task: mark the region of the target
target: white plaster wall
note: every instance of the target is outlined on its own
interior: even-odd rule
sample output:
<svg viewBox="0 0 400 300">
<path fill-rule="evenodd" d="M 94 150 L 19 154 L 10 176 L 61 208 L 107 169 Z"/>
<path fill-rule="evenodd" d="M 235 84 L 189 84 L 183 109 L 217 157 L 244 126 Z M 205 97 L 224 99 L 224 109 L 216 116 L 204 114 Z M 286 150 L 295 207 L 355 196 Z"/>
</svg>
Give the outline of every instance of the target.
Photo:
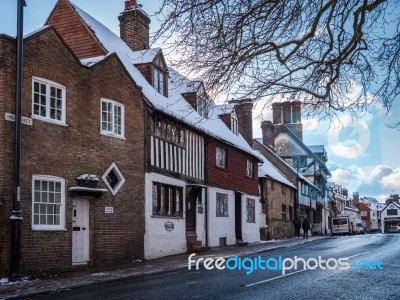
<svg viewBox="0 0 400 300">
<path fill-rule="evenodd" d="M 154 181 L 171 185 L 182 187 L 184 188 L 183 195 L 186 194 L 185 187 L 185 182 L 155 173 L 147 173 L 145 176 L 145 224 L 144 247 L 144 259 L 152 259 L 186 252 L 186 233 L 185 212 L 185 195 L 183 199 L 184 203 L 183 206 L 184 210 L 183 214 L 184 218 L 158 217 L 152 217 L 152 182 Z M 165 228 L 165 223 L 169 221 L 174 224 L 174 230 L 168 232 Z"/>
<path fill-rule="evenodd" d="M 235 195 L 233 191 L 210 187 L 208 189 L 208 217 L 209 241 L 208 246 L 215 247 L 220 245 L 220 238 L 226 238 L 226 245 L 232 245 L 236 243 L 235 228 Z M 228 194 L 228 217 L 216 217 L 216 193 L 218 192 Z"/>
<path fill-rule="evenodd" d="M 264 227 L 265 225 L 265 216 L 263 219 L 261 216 L 261 208 L 259 200 L 260 198 L 259 196 L 255 196 L 243 194 L 241 198 L 242 207 L 241 212 L 242 210 L 242 238 L 243 242 L 253 243 L 260 242 L 260 233 L 259 229 L 260 227 L 259 223 L 262 218 L 264 221 Z M 255 222 L 253 223 L 247 222 L 247 213 L 246 202 L 247 198 L 255 200 Z"/>
</svg>

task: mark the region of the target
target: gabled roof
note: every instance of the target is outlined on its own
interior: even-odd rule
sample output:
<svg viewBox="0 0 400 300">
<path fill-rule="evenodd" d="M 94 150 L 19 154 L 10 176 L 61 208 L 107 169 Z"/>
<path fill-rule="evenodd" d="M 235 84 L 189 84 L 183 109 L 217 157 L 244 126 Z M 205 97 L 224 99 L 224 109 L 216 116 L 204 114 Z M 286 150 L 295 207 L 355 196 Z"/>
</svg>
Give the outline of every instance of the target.
<svg viewBox="0 0 400 300">
<path fill-rule="evenodd" d="M 297 145 L 298 145 L 308 153 L 309 153 L 310 157 L 311 157 L 321 165 L 328 175 L 332 175 L 331 174 L 326 166 L 314 153 L 309 147 L 304 144 L 290 128 L 285 125 L 287 124 L 280 124 L 278 128 L 275 131 L 275 137 L 281 133 L 288 133 Z"/>
<path fill-rule="evenodd" d="M 261 138 L 256 138 L 258 139 L 253 139 L 257 142 L 267 151 L 272 155 L 276 157 L 285 167 L 289 169 L 292 174 L 298 176 L 300 180 L 304 181 L 307 184 L 313 187 L 318 190 L 320 190 L 319 188 L 312 183 L 305 177 L 300 173 L 299 173 L 290 165 L 283 159 L 275 153 L 268 147 L 266 147 L 263 143 Z"/>
<path fill-rule="evenodd" d="M 250 147 L 241 135 L 236 135 L 231 132 L 220 119 L 206 119 L 200 116 L 183 97 L 180 93 L 176 92 L 166 97 L 160 94 L 149 84 L 145 78 L 135 66 L 137 55 L 125 42 L 106 27 L 74 4 L 71 5 L 86 25 L 93 33 L 97 39 L 107 51 L 108 55 L 115 53 L 118 57 L 128 73 L 137 85 L 141 87 L 143 95 L 152 105 L 155 109 L 164 113 L 206 134 L 226 143 L 251 155 L 262 161 L 262 157 Z"/>
<path fill-rule="evenodd" d="M 157 55 L 161 53 L 162 53 L 161 48 L 150 48 L 152 49 L 147 49 L 136 51 L 132 51 L 132 55 L 130 58 L 132 59 L 134 64 L 144 64 L 153 62 Z"/>
<path fill-rule="evenodd" d="M 381 211 L 382 212 L 388 208 L 389 206 L 393 204 L 396 208 L 400 210 L 400 205 L 395 202 L 391 202 L 387 204 Z"/>
<path fill-rule="evenodd" d="M 261 178 L 266 177 L 271 178 L 286 185 L 295 189 L 297 189 L 287 178 L 284 174 L 279 171 L 268 159 L 263 156 L 263 163 L 259 164 L 258 172 L 258 176 Z M 262 155 L 260 151 L 260 155 Z"/>
</svg>

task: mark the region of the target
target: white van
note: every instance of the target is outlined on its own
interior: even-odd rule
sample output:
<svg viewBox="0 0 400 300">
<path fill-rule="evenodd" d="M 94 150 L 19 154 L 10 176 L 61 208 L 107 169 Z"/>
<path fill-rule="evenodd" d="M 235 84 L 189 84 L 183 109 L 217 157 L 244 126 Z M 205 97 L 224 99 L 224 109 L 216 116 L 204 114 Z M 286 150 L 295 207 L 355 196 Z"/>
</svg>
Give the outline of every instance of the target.
<svg viewBox="0 0 400 300">
<path fill-rule="evenodd" d="M 331 222 L 331 230 L 332 236 L 339 235 L 352 234 L 355 232 L 354 223 L 349 216 L 339 216 L 335 217 L 332 217 Z"/>
</svg>

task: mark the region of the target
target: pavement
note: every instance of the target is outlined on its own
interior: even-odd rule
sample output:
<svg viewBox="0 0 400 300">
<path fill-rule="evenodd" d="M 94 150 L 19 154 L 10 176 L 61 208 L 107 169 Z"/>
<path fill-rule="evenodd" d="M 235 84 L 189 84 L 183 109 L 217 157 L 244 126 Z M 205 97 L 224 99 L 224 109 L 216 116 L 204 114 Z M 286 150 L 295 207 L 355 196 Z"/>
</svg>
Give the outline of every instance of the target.
<svg viewBox="0 0 400 300">
<path fill-rule="evenodd" d="M 166 272 L 174 271 L 187 268 L 189 254 L 180 254 L 162 258 L 144 261 L 138 261 L 128 264 L 104 268 L 87 268 L 60 274 L 55 274 L 42 278 L 34 278 L 36 279 L 25 278 L 17 282 L 6 282 L 0 281 L 0 299 L 14 299 L 25 298 L 68 290 L 80 287 L 125 279 Z M 252 255 L 259 253 L 297 245 L 322 239 L 330 238 L 330 236 L 313 236 L 306 239 L 300 238 L 296 238 L 268 241 L 240 246 L 230 246 L 213 248 L 205 252 L 196 254 L 196 259 L 201 258 L 232 257 L 237 256 L 242 257 Z"/>
</svg>

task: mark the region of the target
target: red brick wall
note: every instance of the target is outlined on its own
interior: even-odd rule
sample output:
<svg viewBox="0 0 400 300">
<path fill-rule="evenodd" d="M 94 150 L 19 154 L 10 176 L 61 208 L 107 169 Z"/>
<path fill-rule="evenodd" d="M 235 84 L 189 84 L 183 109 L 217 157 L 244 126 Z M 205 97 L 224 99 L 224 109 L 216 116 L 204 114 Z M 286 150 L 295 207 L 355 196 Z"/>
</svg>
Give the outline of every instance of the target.
<svg viewBox="0 0 400 300">
<path fill-rule="evenodd" d="M 182 94 L 186 101 L 197 111 L 197 94 L 194 92 L 190 92 L 192 93 L 188 93 Z"/>
<path fill-rule="evenodd" d="M 57 125 L 33 119 L 33 126 L 22 125 L 21 186 L 21 209 L 24 220 L 21 224 L 21 271 L 25 274 L 64 270 L 71 268 L 72 248 L 72 209 L 73 195 L 66 193 L 66 231 L 35 231 L 31 230 L 32 182 L 32 174 L 58 176 L 66 179 L 66 188 L 77 185 L 75 178 L 82 173 L 94 173 L 100 178 L 114 161 L 126 179 L 125 183 L 115 197 L 109 192 L 97 199 L 92 196 L 75 196 L 90 200 L 90 259 L 95 264 L 103 264 L 127 262 L 132 258 L 143 258 L 144 212 L 144 125 L 141 94 L 116 58 L 112 56 L 90 69 L 82 68 L 52 30 L 48 30 L 40 35 L 34 36 L 25 42 L 25 50 L 22 116 L 31 117 L 32 89 L 32 75 L 54 81 L 66 87 L 67 99 L 66 126 Z M 100 135 L 100 97 L 114 100 L 125 105 L 125 140 Z M 1 187 L 0 194 L 6 199 L 4 208 L 0 209 L 1 225 L 9 226 L 10 204 L 12 200 L 11 188 L 12 184 L 10 172 L 2 172 L 2 181 L 7 183 L 5 187 Z M 8 245 L 1 255 L 1 275 L 7 275 L 10 258 Z M 12 139 L 0 139 L 7 143 L 5 161 L 12 161 Z M 2 103 L 5 98 L 8 107 L 12 107 L 13 95 L 11 89 L 6 91 L 6 95 L 0 94 Z M 5 135 L 11 137 L 13 132 L 9 122 L 0 121 L 6 131 Z M 0 230 L 0 239 L 9 244 L 9 231 Z M 114 214 L 104 214 L 104 206 L 113 206 Z M 105 183 L 100 179 L 99 187 L 106 188 Z M 3 76 L 0 76 L 0 90 L 2 94 L 2 88 Z M 11 74 L 8 79 L 13 78 L 14 74 L 6 69 Z"/>
<path fill-rule="evenodd" d="M 226 125 L 229 129 L 230 131 L 231 129 L 231 125 L 232 127 L 231 120 L 232 122 L 231 118 L 231 114 L 223 114 L 225 115 L 220 115 L 219 117 Z"/>
<path fill-rule="evenodd" d="M 106 52 L 90 30 L 83 24 L 80 18 L 68 2 L 64 0 L 59 0 L 55 9 L 50 16 L 47 22 L 48 25 L 53 25 L 63 38 L 64 40 L 73 51 L 77 57 L 81 59 L 85 58 L 98 56 L 107 54 Z"/>
<path fill-rule="evenodd" d="M 6 121 L 4 117 L 6 112 L 10 113 L 14 113 L 15 90 L 15 53 L 16 45 L 15 41 L 0 36 L 0 124 L 0 201 L 4 204 L 0 209 L 0 277 L 8 276 L 10 271 L 10 254 L 11 242 L 10 238 L 11 232 L 11 223 L 9 219 L 12 211 L 12 197 L 13 183 L 12 179 L 13 169 L 13 149 L 12 147 L 14 139 L 13 133 L 14 131 L 14 122 Z"/>
<path fill-rule="evenodd" d="M 253 195 L 259 195 L 258 178 L 258 162 L 251 156 L 237 149 L 216 141 L 207 144 L 207 181 L 210 186 L 218 187 L 242 192 Z M 227 168 L 225 169 L 216 166 L 216 146 L 217 146 L 227 149 Z M 246 177 L 247 158 L 253 160 L 254 172 L 253 178 Z"/>
</svg>

